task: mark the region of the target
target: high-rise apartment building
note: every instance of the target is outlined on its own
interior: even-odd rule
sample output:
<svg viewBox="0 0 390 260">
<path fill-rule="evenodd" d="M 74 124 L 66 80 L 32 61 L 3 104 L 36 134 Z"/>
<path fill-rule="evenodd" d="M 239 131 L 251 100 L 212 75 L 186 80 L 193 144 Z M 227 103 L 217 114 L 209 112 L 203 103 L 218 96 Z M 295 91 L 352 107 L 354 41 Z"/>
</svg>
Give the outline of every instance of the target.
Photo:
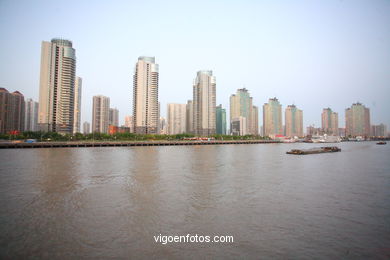
<svg viewBox="0 0 390 260">
<path fill-rule="evenodd" d="M 243 88 L 244 89 L 238 89 L 236 93 L 236 94 L 231 95 L 230 100 L 230 120 L 232 120 L 241 116 L 247 118 L 247 122 L 249 122 L 252 103 L 252 101 L 249 93 L 247 89 Z"/>
<path fill-rule="evenodd" d="M 82 87 L 82 78 L 78 77 L 77 76 L 75 81 L 74 98 L 74 120 L 73 133 L 80 133 L 81 115 L 81 107 Z"/>
<path fill-rule="evenodd" d="M 387 126 L 383 124 L 378 124 L 380 125 L 372 125 L 371 130 L 371 136 L 378 137 L 387 137 Z"/>
<path fill-rule="evenodd" d="M 168 104 L 167 106 L 167 110 L 168 130 L 168 134 L 172 135 L 174 134 L 178 134 L 185 133 L 186 131 L 186 104 Z"/>
<path fill-rule="evenodd" d="M 289 137 L 295 137 L 295 136 L 299 137 L 303 137 L 303 112 L 294 105 L 288 105 L 285 111 L 285 125 L 286 133 L 285 135 Z"/>
<path fill-rule="evenodd" d="M 324 108 L 322 113 L 321 115 L 322 129 L 325 134 L 330 135 L 339 135 L 338 126 L 338 113 L 334 112 L 329 108 Z"/>
<path fill-rule="evenodd" d="M 42 131 L 51 131 L 63 133 L 73 133 L 74 119 L 75 78 L 76 66 L 76 61 L 75 50 L 72 46 L 72 41 L 61 39 L 52 39 L 50 43 L 43 40 L 41 50 L 40 89 L 39 98 L 39 107 L 38 120 L 39 126 Z"/>
<path fill-rule="evenodd" d="M 369 108 L 367 108 L 362 104 L 358 102 L 359 103 L 354 103 L 350 108 L 345 109 L 345 114 L 346 136 L 370 136 L 370 113 Z"/>
<path fill-rule="evenodd" d="M 240 117 L 245 117 L 246 127 L 246 134 L 258 135 L 258 108 L 255 106 L 253 106 L 253 99 L 246 88 L 242 88 L 237 90 L 236 94 L 231 95 L 230 100 L 230 120 L 231 122 L 236 119 Z"/>
<path fill-rule="evenodd" d="M 27 131 L 38 131 L 38 124 L 37 126 L 38 118 L 38 112 L 39 104 L 31 99 L 27 99 L 27 100 L 25 103 L 25 115 L 24 130 Z"/>
<path fill-rule="evenodd" d="M 222 108 L 222 107 L 221 103 L 220 105 L 216 107 L 216 134 L 226 135 L 226 109 Z"/>
<path fill-rule="evenodd" d="M 133 117 L 135 133 L 149 134 L 150 133 L 154 134 L 157 133 L 159 119 L 158 96 L 158 90 L 159 68 L 158 64 L 155 63 L 155 57 L 145 57 L 143 56 L 138 58 L 138 61 L 136 65 L 133 81 Z"/>
<path fill-rule="evenodd" d="M 116 108 L 110 108 L 109 113 L 109 125 L 112 125 L 118 127 L 119 125 L 119 110 Z"/>
<path fill-rule="evenodd" d="M 109 119 L 110 99 L 105 96 L 99 95 L 93 97 L 93 105 L 92 126 L 92 132 L 104 133 L 108 133 Z"/>
<path fill-rule="evenodd" d="M 266 136 L 270 136 L 281 135 L 283 134 L 282 117 L 282 107 L 277 98 L 276 97 L 274 98 L 270 98 L 268 103 L 263 104 L 263 135 Z"/>
<path fill-rule="evenodd" d="M 215 76 L 213 76 L 211 70 L 203 70 L 197 72 L 197 76 L 194 81 L 193 88 L 193 120 L 194 134 L 203 136 L 207 136 L 212 135 L 216 133 L 216 81 Z"/>
<path fill-rule="evenodd" d="M 90 123 L 88 122 L 84 122 L 83 125 L 83 134 L 90 134 Z"/>
<path fill-rule="evenodd" d="M 24 129 L 25 105 L 24 96 L 18 91 L 11 93 L 5 88 L 0 88 L 0 133 L 8 133 L 16 131 L 23 131 Z"/>
<path fill-rule="evenodd" d="M 256 106 L 252 106 L 251 112 L 250 125 L 250 131 L 249 129 L 250 134 L 255 135 L 259 135 L 259 120 L 258 107 Z"/>
<path fill-rule="evenodd" d="M 193 125 L 194 121 L 193 118 L 193 102 L 192 100 L 188 100 L 187 102 L 186 109 L 186 133 L 192 133 L 194 132 Z"/>
</svg>

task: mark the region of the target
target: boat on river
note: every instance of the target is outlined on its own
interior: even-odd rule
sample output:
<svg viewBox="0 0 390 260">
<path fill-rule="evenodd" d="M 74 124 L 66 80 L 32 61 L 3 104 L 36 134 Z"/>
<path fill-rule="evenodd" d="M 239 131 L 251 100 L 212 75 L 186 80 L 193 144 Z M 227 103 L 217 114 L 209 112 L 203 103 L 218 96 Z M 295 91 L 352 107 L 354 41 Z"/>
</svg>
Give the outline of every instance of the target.
<svg viewBox="0 0 390 260">
<path fill-rule="evenodd" d="M 378 142 L 375 144 L 379 145 L 383 145 L 388 144 L 386 142 L 382 141 Z"/>
<path fill-rule="evenodd" d="M 285 153 L 289 154 L 300 155 L 315 154 L 326 153 L 339 152 L 342 150 L 338 147 L 334 147 L 319 147 L 307 149 L 293 149 Z"/>
</svg>

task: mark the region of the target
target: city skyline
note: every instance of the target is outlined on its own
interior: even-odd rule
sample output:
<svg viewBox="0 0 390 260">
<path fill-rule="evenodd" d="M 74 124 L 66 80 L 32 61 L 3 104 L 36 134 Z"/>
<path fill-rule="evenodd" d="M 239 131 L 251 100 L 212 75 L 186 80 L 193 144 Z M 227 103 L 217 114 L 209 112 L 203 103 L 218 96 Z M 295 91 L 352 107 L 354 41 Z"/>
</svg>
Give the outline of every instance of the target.
<svg viewBox="0 0 390 260">
<path fill-rule="evenodd" d="M 1 43 L 0 56 L 2 60 L 0 75 L 0 86 L 12 91 L 20 91 L 25 97 L 38 101 L 40 52 L 40 41 L 59 36 L 71 40 L 77 48 L 77 72 L 83 79 L 82 111 L 81 122 L 91 121 L 92 107 L 92 95 L 101 94 L 111 97 L 111 103 L 121 111 L 120 126 L 124 123 L 124 115 L 132 115 L 132 82 L 130 77 L 134 63 L 140 55 L 156 56 L 160 65 L 159 100 L 161 104 L 161 116 L 166 117 L 166 103 L 183 103 L 192 97 L 192 81 L 194 72 L 203 69 L 212 69 L 218 79 L 217 102 L 227 109 L 229 115 L 229 97 L 236 89 L 244 87 L 250 90 L 256 106 L 260 106 L 275 95 L 283 105 L 296 104 L 305 112 L 304 126 L 312 125 L 321 126 L 320 114 L 323 108 L 330 107 L 339 114 L 339 126 L 344 128 L 345 108 L 356 102 L 361 102 L 370 108 L 372 124 L 390 124 L 390 118 L 386 112 L 390 110 L 386 98 L 389 94 L 389 80 L 390 57 L 386 46 L 390 45 L 389 21 L 390 3 L 383 1 L 364 2 L 360 1 L 332 1 L 313 3 L 302 1 L 294 3 L 254 3 L 246 0 L 239 4 L 218 2 L 209 4 L 210 8 L 202 13 L 197 5 L 188 5 L 172 1 L 165 4 L 135 3 L 119 2 L 115 5 L 77 3 L 77 10 L 70 12 L 67 5 L 58 3 L 23 3 L 3 1 L 0 6 L 3 22 L 0 27 L 4 39 Z M 150 21 L 136 29 L 136 22 L 143 10 L 148 10 L 164 21 L 153 28 Z M 206 36 L 217 35 L 206 44 L 195 38 L 203 29 Z M 192 22 L 188 19 L 199 13 L 201 17 L 209 17 L 212 11 L 213 18 Z M 133 41 L 128 25 L 140 36 Z M 102 24 L 98 15 L 105 15 L 108 24 Z M 55 26 L 45 22 L 49 18 L 58 21 Z M 97 33 L 84 34 L 98 27 L 103 29 Z M 31 22 L 32 29 L 26 32 L 26 21 Z M 282 22 L 274 18 L 281 15 L 287 16 Z M 153 41 L 149 35 L 163 36 Z M 18 16 L 26 16 L 25 21 L 16 20 Z M 101 35 L 106 32 L 109 37 L 101 40 Z M 92 16 L 85 11 L 89 8 L 94 11 Z M 101 54 L 101 59 L 95 60 L 96 53 Z M 179 57 L 186 57 L 178 66 Z M 238 64 L 249 64 L 243 68 Z M 261 111 L 258 122 L 262 122 Z"/>
</svg>

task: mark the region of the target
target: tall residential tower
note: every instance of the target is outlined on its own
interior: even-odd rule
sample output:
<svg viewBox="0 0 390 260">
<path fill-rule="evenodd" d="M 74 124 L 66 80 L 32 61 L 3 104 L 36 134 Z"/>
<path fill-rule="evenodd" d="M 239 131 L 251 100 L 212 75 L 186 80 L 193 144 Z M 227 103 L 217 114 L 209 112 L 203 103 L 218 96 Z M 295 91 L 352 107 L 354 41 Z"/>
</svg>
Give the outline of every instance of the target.
<svg viewBox="0 0 390 260">
<path fill-rule="evenodd" d="M 370 134 L 370 113 L 369 108 L 367 108 L 362 104 L 358 102 L 359 103 L 355 103 L 350 107 L 352 108 L 347 108 L 345 111 L 345 116 L 346 136 L 369 136 Z"/>
<path fill-rule="evenodd" d="M 338 113 L 332 111 L 332 109 L 328 108 L 324 108 L 322 113 L 321 115 L 322 129 L 325 134 L 330 135 L 339 135 L 338 122 Z"/>
<path fill-rule="evenodd" d="M 285 135 L 289 137 L 295 137 L 295 136 L 299 137 L 303 137 L 303 112 L 294 105 L 288 105 L 285 111 L 285 123 L 286 133 Z"/>
<path fill-rule="evenodd" d="M 82 80 L 80 77 L 76 77 L 75 85 L 74 104 L 74 122 L 73 133 L 81 133 L 80 125 L 81 123 L 81 100 L 82 94 L 81 96 L 82 90 Z"/>
<path fill-rule="evenodd" d="M 43 40 L 41 50 L 40 91 L 39 96 L 39 109 L 38 120 L 39 126 L 42 131 L 51 131 L 63 133 L 73 133 L 74 121 L 74 97 L 76 62 L 75 50 L 72 46 L 72 41 L 61 39 L 52 39 L 50 43 Z"/>
<path fill-rule="evenodd" d="M 24 130 L 25 105 L 24 96 L 19 91 L 15 91 L 11 93 L 5 88 L 0 88 L 0 133 L 8 133 L 12 132 L 19 131 L 19 132 Z"/>
<path fill-rule="evenodd" d="M 211 70 L 203 70 L 197 72 L 197 76 L 194 81 L 193 88 L 193 126 L 194 134 L 203 136 L 207 136 L 212 135 L 216 133 L 216 81 L 215 76 L 213 76 Z"/>
<path fill-rule="evenodd" d="M 133 79 L 133 113 L 134 129 L 135 133 L 146 134 L 156 134 L 158 129 L 159 117 L 158 94 L 159 65 L 155 63 L 155 57 L 145 57 L 143 56 L 138 58 L 138 62 L 136 63 L 135 72 Z"/>
<path fill-rule="evenodd" d="M 25 103 L 25 116 L 24 131 L 38 131 L 37 123 L 38 117 L 38 112 L 39 104 L 31 99 L 27 99 L 27 100 Z"/>
<path fill-rule="evenodd" d="M 222 104 L 220 104 L 220 105 L 216 107 L 216 134 L 226 135 L 226 109 L 222 108 Z"/>
<path fill-rule="evenodd" d="M 172 135 L 177 134 L 181 134 L 186 132 L 186 104 L 173 104 L 171 103 L 167 105 L 167 112 L 168 130 L 168 134 Z"/>
<path fill-rule="evenodd" d="M 108 133 L 109 119 L 110 100 L 109 98 L 105 96 L 100 95 L 98 96 L 94 96 L 93 99 L 93 105 L 92 126 L 92 132 L 104 133 Z"/>
<path fill-rule="evenodd" d="M 263 104 L 263 135 L 266 136 L 270 136 L 281 135 L 283 134 L 282 117 L 282 107 L 277 98 L 276 97 L 274 98 L 270 98 L 268 103 Z"/>
</svg>

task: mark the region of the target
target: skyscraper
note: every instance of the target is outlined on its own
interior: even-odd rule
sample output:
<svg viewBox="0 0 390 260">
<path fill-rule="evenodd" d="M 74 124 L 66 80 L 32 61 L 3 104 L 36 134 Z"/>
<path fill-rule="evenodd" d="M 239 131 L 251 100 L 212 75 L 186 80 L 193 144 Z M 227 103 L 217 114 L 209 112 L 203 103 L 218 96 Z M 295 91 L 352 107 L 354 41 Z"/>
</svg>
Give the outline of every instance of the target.
<svg viewBox="0 0 390 260">
<path fill-rule="evenodd" d="M 84 122 L 83 125 L 83 134 L 89 134 L 90 132 L 90 123 L 88 122 Z"/>
<path fill-rule="evenodd" d="M 219 134 L 226 135 L 226 109 L 222 108 L 222 107 L 221 103 L 220 105 L 216 107 L 216 134 Z"/>
<path fill-rule="evenodd" d="M 252 106 L 251 115 L 251 126 L 250 133 L 253 135 L 259 135 L 259 122 L 258 107 L 256 106 Z"/>
<path fill-rule="evenodd" d="M 192 100 L 188 100 L 187 102 L 186 109 L 186 133 L 193 133 L 193 102 Z"/>
<path fill-rule="evenodd" d="M 76 77 L 75 84 L 74 104 L 74 120 L 73 133 L 80 133 L 81 115 L 81 107 L 82 87 L 82 78 L 78 77 Z"/>
<path fill-rule="evenodd" d="M 117 126 L 118 128 L 119 124 L 119 110 L 116 108 L 110 108 L 109 113 L 109 125 Z"/>
<path fill-rule="evenodd" d="M 172 135 L 174 134 L 178 134 L 185 133 L 186 131 L 186 104 L 168 104 L 167 106 L 167 110 L 168 130 L 168 134 Z"/>
<path fill-rule="evenodd" d="M 12 92 L 14 93 L 9 93 L 7 89 L 3 88 L 0 88 L 0 133 L 7 133 L 17 131 L 24 131 L 25 104 L 24 97 L 19 91 Z"/>
<path fill-rule="evenodd" d="M 253 106 L 253 99 L 246 88 L 242 88 L 237 90 L 236 94 L 231 95 L 230 100 L 230 120 L 231 122 L 236 119 L 240 117 L 245 117 L 246 127 L 245 125 L 246 130 L 245 133 L 247 134 L 258 135 L 258 108 L 255 106 Z M 240 131 L 241 133 L 244 131 Z"/>
<path fill-rule="evenodd" d="M 281 135 L 283 134 L 282 117 L 282 107 L 277 98 L 276 97 L 274 98 L 270 98 L 268 103 L 263 104 L 263 131 L 264 131 L 263 135 L 266 136 L 270 136 Z"/>
<path fill-rule="evenodd" d="M 346 127 L 346 136 L 370 136 L 370 113 L 369 108 L 367 108 L 363 105 L 359 102 L 352 104 L 352 106 L 351 107 L 346 109 L 345 113 Z"/>
<path fill-rule="evenodd" d="M 155 57 L 145 57 L 143 56 L 138 58 L 138 61 L 136 65 L 133 81 L 133 116 L 135 133 L 149 134 L 150 133 L 156 134 L 157 132 L 159 120 L 158 95 L 158 88 L 159 68 L 158 64 L 155 64 Z"/>
<path fill-rule="evenodd" d="M 194 81 L 193 88 L 193 110 L 194 134 L 198 135 L 205 136 L 211 135 L 216 133 L 216 81 L 215 76 L 213 76 L 211 70 L 203 70 L 197 72 L 197 76 Z"/>
<path fill-rule="evenodd" d="M 321 115 L 322 129 L 325 134 L 330 135 L 339 135 L 338 126 L 338 113 L 334 112 L 329 108 L 324 108 L 322 113 Z"/>
<path fill-rule="evenodd" d="M 27 131 L 38 131 L 37 123 L 38 117 L 38 110 L 39 104 L 31 99 L 27 99 L 27 100 L 25 103 L 25 117 L 24 130 Z"/>
<path fill-rule="evenodd" d="M 295 137 L 295 136 L 299 137 L 303 137 L 303 115 L 302 110 L 298 109 L 295 105 L 288 105 L 285 111 L 285 120 L 286 136 L 291 137 Z"/>
<path fill-rule="evenodd" d="M 109 98 L 105 96 L 100 95 L 98 96 L 94 96 L 93 99 L 93 105 L 92 126 L 92 132 L 107 133 L 108 133 L 109 120 L 109 116 L 110 100 Z"/>
<path fill-rule="evenodd" d="M 243 88 L 237 90 L 236 94 L 231 95 L 230 100 L 230 121 L 232 122 L 240 117 L 244 117 L 246 122 L 245 131 L 238 131 L 241 133 L 245 132 L 245 134 L 249 134 L 251 130 L 251 124 L 252 100 L 247 89 Z M 240 128 L 244 127 L 241 123 Z"/>
<path fill-rule="evenodd" d="M 40 87 L 39 100 L 39 107 L 38 122 L 41 130 L 46 131 L 51 131 L 63 133 L 73 133 L 74 119 L 74 95 L 76 63 L 75 49 L 72 46 L 72 41 L 61 39 L 52 39 L 51 42 L 42 41 L 41 56 Z"/>
</svg>

